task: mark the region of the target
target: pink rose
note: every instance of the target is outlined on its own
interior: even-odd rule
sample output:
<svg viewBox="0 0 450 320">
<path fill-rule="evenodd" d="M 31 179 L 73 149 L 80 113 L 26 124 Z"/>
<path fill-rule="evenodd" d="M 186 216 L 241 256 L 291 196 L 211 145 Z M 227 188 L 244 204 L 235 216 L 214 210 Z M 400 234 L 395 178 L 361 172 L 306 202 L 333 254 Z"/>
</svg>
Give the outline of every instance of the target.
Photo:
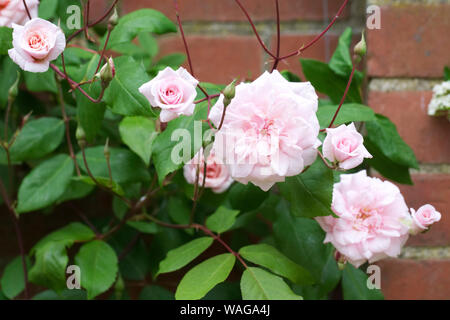
<svg viewBox="0 0 450 320">
<path fill-rule="evenodd" d="M 299 83 L 289 82 L 276 70 L 271 73 L 266 72 L 252 83 L 242 83 L 237 86 L 235 97 L 227 107 L 223 125 L 220 131 L 215 134 L 216 153 L 228 167 L 233 179 L 245 184 L 251 182 L 265 191 L 269 190 L 275 183 L 284 181 L 285 177 L 298 175 L 307 167 L 315 161 L 318 147 L 321 143 L 318 138 L 320 128 L 316 113 L 318 105 L 318 98 L 312 85 L 308 82 Z M 210 118 L 217 128 L 220 124 L 224 107 L 222 95 L 211 111 Z"/>
<path fill-rule="evenodd" d="M 233 182 L 233 181 L 226 166 L 215 156 L 214 150 L 211 150 L 207 160 L 206 174 L 205 185 L 206 188 L 211 188 L 213 192 L 217 193 L 221 193 L 227 190 Z M 199 185 L 201 185 L 203 181 L 204 173 L 204 156 L 202 151 L 199 151 L 184 167 L 184 175 L 188 183 L 193 184 L 196 182 L 197 170 L 198 166 L 200 168 L 199 175 Z"/>
<path fill-rule="evenodd" d="M 39 18 L 35 18 L 29 21 L 23 26 L 13 24 L 13 48 L 8 51 L 9 55 L 14 62 L 20 66 L 23 70 L 31 72 L 46 72 L 49 68 L 50 61 L 57 59 L 60 54 L 64 51 L 66 44 L 65 35 L 59 27 L 45 20 Z"/>
<path fill-rule="evenodd" d="M 181 67 L 176 71 L 168 67 L 159 72 L 155 78 L 141 86 L 139 90 L 149 101 L 152 106 L 161 108 L 160 119 L 161 122 L 168 122 L 176 118 L 181 115 L 192 115 L 195 107 L 194 101 L 197 95 L 196 88 L 198 81 L 183 68 Z"/>
<path fill-rule="evenodd" d="M 354 168 L 361 164 L 365 158 L 372 158 L 372 156 L 363 145 L 363 138 L 361 134 L 357 132 L 353 122 L 349 126 L 343 125 L 336 128 L 326 128 L 327 135 L 323 144 L 323 156 L 332 162 L 336 162 L 339 164 L 339 168 L 346 170 Z"/>
<path fill-rule="evenodd" d="M 410 219 L 408 208 L 398 188 L 390 182 L 366 176 L 366 171 L 361 171 L 355 174 L 342 174 L 340 182 L 334 185 L 332 207 L 333 212 L 340 218 L 329 216 L 315 218 L 326 233 L 324 243 L 331 242 L 338 251 L 347 258 L 349 262 L 358 267 L 367 261 L 371 263 L 386 257 L 395 257 L 399 255 L 403 246 L 408 238 L 408 228 L 407 223 Z"/>
<path fill-rule="evenodd" d="M 24 25 L 29 19 L 24 5 L 22 0 L 0 0 L 0 26 L 12 27 L 13 23 L 14 24 Z M 38 10 L 39 0 L 27 0 L 26 3 L 32 18 L 36 18 L 38 15 Z"/>
<path fill-rule="evenodd" d="M 440 221 L 442 215 L 437 211 L 435 209 L 432 205 L 426 204 L 417 210 L 411 209 L 412 224 L 410 232 L 412 234 L 417 234 L 424 231 L 428 229 L 429 226 L 436 222 Z"/>
</svg>

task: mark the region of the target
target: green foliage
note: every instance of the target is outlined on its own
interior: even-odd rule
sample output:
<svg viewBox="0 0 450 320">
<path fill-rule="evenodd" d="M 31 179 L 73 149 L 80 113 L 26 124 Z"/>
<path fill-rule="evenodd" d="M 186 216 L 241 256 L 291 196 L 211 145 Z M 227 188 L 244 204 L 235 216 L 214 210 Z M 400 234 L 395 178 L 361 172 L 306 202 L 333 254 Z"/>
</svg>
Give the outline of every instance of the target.
<svg viewBox="0 0 450 320">
<path fill-rule="evenodd" d="M 444 69 L 444 78 L 446 81 L 450 81 L 450 68 L 447 66 L 445 66 Z"/>
<path fill-rule="evenodd" d="M 42 92 L 46 91 L 54 93 L 57 93 L 57 87 L 54 73 L 51 69 L 46 72 L 42 73 L 38 73 L 24 72 L 25 83 L 28 89 L 33 92 Z"/>
<path fill-rule="evenodd" d="M 347 103 L 342 105 L 337 117 L 334 122 L 334 126 L 338 126 L 342 124 L 353 122 L 363 122 L 375 120 L 375 114 L 373 110 L 369 107 L 361 104 L 353 103 Z M 327 128 L 337 110 L 338 105 L 324 105 L 318 107 L 317 115 L 321 128 Z"/>
<path fill-rule="evenodd" d="M 178 300 L 195 300 L 200 299 L 206 295 L 212 288 L 226 279 L 231 271 L 235 263 L 235 256 L 229 253 L 225 254 L 222 254 L 206 260 L 187 272 L 179 284 L 176 291 L 175 298 Z"/>
<path fill-rule="evenodd" d="M 211 230 L 218 233 L 222 233 L 228 230 L 232 227 L 236 220 L 236 216 L 239 214 L 239 210 L 231 210 L 221 206 L 206 220 L 206 226 Z"/>
<path fill-rule="evenodd" d="M 83 245 L 78 253 L 75 257 L 75 261 L 81 270 L 81 286 L 87 290 L 87 295 L 88 299 L 92 299 L 110 288 L 114 282 L 116 278 L 118 270 L 118 259 L 113 249 L 105 242 L 96 240 Z"/>
<path fill-rule="evenodd" d="M 281 278 L 270 273 L 262 269 L 253 267 L 249 267 L 243 273 L 240 285 L 241 286 L 242 298 L 245 300 L 302 300 L 302 297 L 295 294 L 290 288 Z"/>
<path fill-rule="evenodd" d="M 367 280 L 368 276 L 361 270 L 356 268 L 349 264 L 347 264 L 343 270 L 342 279 L 343 295 L 345 300 L 380 300 L 384 299 L 383 295 L 380 290 L 376 289 L 369 289 L 367 285 Z"/>
<path fill-rule="evenodd" d="M 0 280 L 0 284 L 2 289 L 3 294 L 9 299 L 13 299 L 21 293 L 25 289 L 24 272 L 22 258 L 19 256 L 10 262 L 5 268 L 2 276 Z M 30 263 L 29 258 L 26 258 L 26 264 L 28 270 Z"/>
<path fill-rule="evenodd" d="M 0 55 L 8 54 L 7 53 L 10 48 L 12 48 L 12 28 L 4 27 L 0 27 Z"/>
</svg>

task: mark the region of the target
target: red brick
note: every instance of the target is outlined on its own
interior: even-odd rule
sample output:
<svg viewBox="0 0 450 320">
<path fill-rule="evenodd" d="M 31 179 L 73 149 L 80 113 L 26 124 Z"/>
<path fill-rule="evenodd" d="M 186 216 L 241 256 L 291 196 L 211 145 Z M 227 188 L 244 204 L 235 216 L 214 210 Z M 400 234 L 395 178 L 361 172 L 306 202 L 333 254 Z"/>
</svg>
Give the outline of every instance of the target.
<svg viewBox="0 0 450 320">
<path fill-rule="evenodd" d="M 202 81 L 225 84 L 230 82 L 235 78 L 255 78 L 260 75 L 262 63 L 262 51 L 259 46 L 255 37 L 251 36 L 229 36 L 225 38 L 204 36 L 188 36 L 187 40 L 191 55 L 196 78 Z M 180 36 L 161 37 L 160 43 L 162 55 L 177 52 L 184 52 L 184 47 Z M 185 67 L 188 67 L 186 62 Z"/>
<path fill-rule="evenodd" d="M 427 109 L 432 93 L 427 91 L 413 92 L 415 91 L 387 92 L 375 92 L 373 91 L 369 93 L 369 104 L 375 111 L 388 117 L 395 123 L 402 138 L 411 146 L 420 162 L 429 163 L 450 163 L 450 158 L 449 121 L 444 117 L 431 117 L 427 115 Z"/>
<path fill-rule="evenodd" d="M 446 300 L 450 298 L 450 260 L 434 260 L 420 261 L 404 259 L 389 259 L 375 263 L 381 267 L 381 289 L 384 294 L 386 299 L 395 300 L 429 300 L 433 299 L 440 300 Z"/>
<path fill-rule="evenodd" d="M 450 5 L 411 5 L 409 6 L 387 6 L 381 8 L 381 29 L 368 30 L 368 69 L 369 75 L 377 77 L 442 77 L 444 65 L 450 65 L 450 38 L 448 34 L 450 27 Z"/>
<path fill-rule="evenodd" d="M 110 1 L 104 0 L 97 0 L 93 1 L 90 1 L 90 22 L 94 21 L 103 16 L 104 14 L 108 9 L 110 5 Z"/>
<path fill-rule="evenodd" d="M 211 21 L 246 21 L 246 17 L 236 3 L 231 0 L 227 1 L 221 0 L 179 0 L 179 6 L 180 14 L 183 21 L 192 21 L 196 20 Z M 323 20 L 323 1 L 299 0 L 284 0 L 280 2 L 280 16 L 282 20 Z M 275 20 L 275 10 L 274 1 L 270 0 L 241 0 L 241 2 L 247 10 L 254 21 Z M 123 2 L 122 6 L 125 12 L 129 12 L 143 8 L 153 8 L 162 12 L 175 20 L 174 6 L 172 0 L 128 0 Z M 329 0 L 328 9 L 330 19 L 334 16 L 342 4 L 342 0 Z M 347 16 L 349 11 L 347 7 L 343 17 Z"/>
<path fill-rule="evenodd" d="M 428 232 L 411 237 L 408 241 L 407 245 L 412 246 L 446 246 L 450 244 L 450 213 L 447 212 L 450 205 L 450 174 L 415 174 L 412 176 L 414 184 L 413 186 L 399 185 L 401 191 L 404 196 L 408 207 L 417 209 L 421 206 L 428 203 L 432 205 L 441 213 L 442 217 L 440 221 L 432 226 Z"/>
</svg>

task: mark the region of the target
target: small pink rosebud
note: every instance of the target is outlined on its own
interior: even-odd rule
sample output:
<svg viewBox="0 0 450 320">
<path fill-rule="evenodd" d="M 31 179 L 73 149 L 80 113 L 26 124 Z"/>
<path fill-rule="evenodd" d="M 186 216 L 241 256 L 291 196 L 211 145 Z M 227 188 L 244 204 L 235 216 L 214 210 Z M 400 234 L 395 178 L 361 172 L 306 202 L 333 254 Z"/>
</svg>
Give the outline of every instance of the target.
<svg viewBox="0 0 450 320">
<path fill-rule="evenodd" d="M 411 209 L 412 224 L 410 229 L 410 233 L 414 235 L 426 231 L 434 223 L 440 221 L 441 215 L 432 205 L 426 204 L 417 210 Z"/>
</svg>

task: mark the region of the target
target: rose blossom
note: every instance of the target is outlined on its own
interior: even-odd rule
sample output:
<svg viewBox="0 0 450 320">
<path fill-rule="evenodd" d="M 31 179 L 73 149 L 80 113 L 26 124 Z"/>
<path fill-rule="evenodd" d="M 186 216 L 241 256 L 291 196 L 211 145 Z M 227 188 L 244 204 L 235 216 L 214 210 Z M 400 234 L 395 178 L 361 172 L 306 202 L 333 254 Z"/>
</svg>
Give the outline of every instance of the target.
<svg viewBox="0 0 450 320">
<path fill-rule="evenodd" d="M 31 72 L 46 72 L 49 67 L 50 61 L 57 59 L 60 54 L 64 51 L 66 44 L 65 35 L 59 27 L 45 20 L 38 18 L 29 21 L 23 26 L 13 24 L 13 48 L 8 51 L 9 55 L 14 62 L 20 66 L 23 70 Z"/>
<path fill-rule="evenodd" d="M 363 145 L 363 138 L 361 134 L 357 132 L 353 122 L 349 126 L 343 125 L 336 128 L 326 128 L 327 135 L 323 144 L 323 156 L 332 162 L 338 162 L 341 169 L 348 170 L 356 167 L 362 163 L 365 158 L 372 158 L 372 156 Z"/>
<path fill-rule="evenodd" d="M 440 221 L 442 215 L 431 205 L 427 204 L 419 208 L 416 212 L 413 208 L 411 211 L 412 223 L 410 231 L 411 234 L 417 234 L 424 231 L 428 229 L 429 226 L 436 222 Z"/>
<path fill-rule="evenodd" d="M 358 267 L 367 261 L 372 262 L 388 257 L 397 257 L 408 237 L 408 223 L 411 219 L 405 201 L 398 188 L 390 182 L 367 176 L 364 170 L 354 174 L 342 174 L 340 182 L 335 184 L 333 191 L 332 210 L 339 218 L 329 216 L 315 218 L 326 233 L 324 243 L 331 242 L 338 251 L 347 258 L 349 262 Z"/>
<path fill-rule="evenodd" d="M 289 82 L 276 70 L 271 73 L 266 72 L 252 83 L 242 83 L 236 86 L 235 97 L 227 107 L 223 125 L 220 131 L 216 133 L 216 152 L 228 167 L 233 179 L 245 184 L 251 182 L 265 191 L 269 190 L 275 183 L 284 181 L 285 177 L 297 175 L 314 162 L 317 154 L 317 149 L 320 144 L 318 137 L 320 127 L 316 114 L 318 103 L 318 98 L 312 85 L 308 82 L 299 83 Z M 210 118 L 215 125 L 219 127 L 223 113 L 224 99 L 223 94 L 211 111 Z"/>
<path fill-rule="evenodd" d="M 207 188 L 211 188 L 213 192 L 217 193 L 221 193 L 227 190 L 233 182 L 233 180 L 230 175 L 228 169 L 216 156 L 214 150 L 211 151 L 207 159 L 206 173 L 205 186 Z M 204 173 L 204 156 L 201 149 L 184 167 L 184 175 L 188 183 L 195 184 L 197 175 L 197 169 L 200 168 L 199 175 L 199 185 L 201 185 L 203 181 Z"/>
<path fill-rule="evenodd" d="M 0 26 L 12 27 L 13 24 L 17 24 L 22 25 L 26 23 L 29 19 L 29 18 L 22 0 L 0 0 Z M 27 5 L 30 14 L 32 18 L 38 17 L 38 10 L 39 0 L 27 0 Z"/>
<path fill-rule="evenodd" d="M 196 87 L 199 82 L 183 68 L 181 67 L 176 71 L 168 67 L 159 72 L 155 78 L 141 86 L 139 90 L 149 101 L 152 106 L 161 108 L 160 119 L 161 122 L 168 122 L 176 118 L 181 115 L 192 115 L 195 107 L 194 101 L 197 94 Z"/>
</svg>

